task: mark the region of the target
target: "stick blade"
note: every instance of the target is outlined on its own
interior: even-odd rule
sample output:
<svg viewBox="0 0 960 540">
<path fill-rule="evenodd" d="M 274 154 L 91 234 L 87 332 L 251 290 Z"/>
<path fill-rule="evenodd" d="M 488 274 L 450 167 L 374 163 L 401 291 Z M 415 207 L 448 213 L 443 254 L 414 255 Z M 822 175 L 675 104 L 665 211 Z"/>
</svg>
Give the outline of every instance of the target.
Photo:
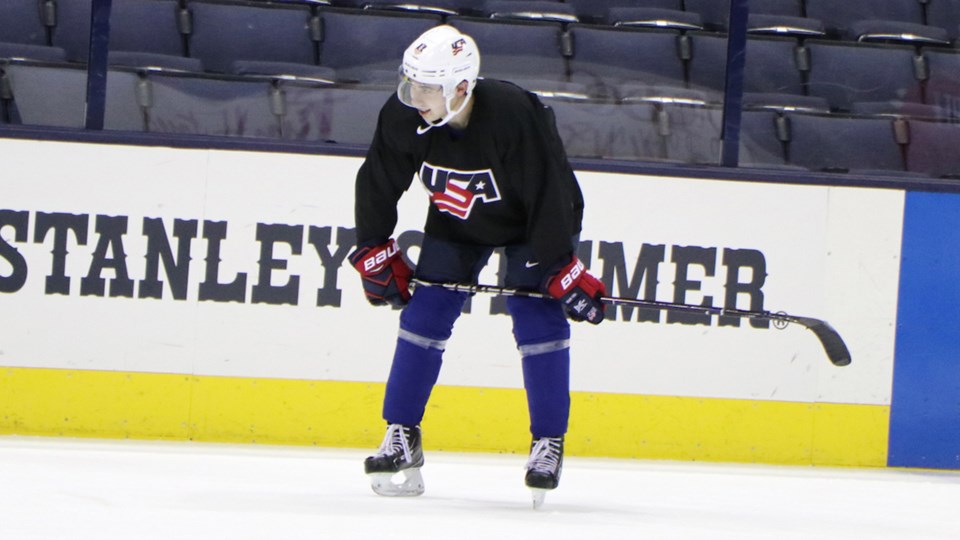
<svg viewBox="0 0 960 540">
<path fill-rule="evenodd" d="M 833 365 L 842 367 L 850 364 L 852 360 L 851 355 L 845 343 L 837 331 L 825 321 L 806 317 L 796 317 L 795 320 L 810 330 L 817 336 L 821 343 L 829 360 Z"/>
</svg>

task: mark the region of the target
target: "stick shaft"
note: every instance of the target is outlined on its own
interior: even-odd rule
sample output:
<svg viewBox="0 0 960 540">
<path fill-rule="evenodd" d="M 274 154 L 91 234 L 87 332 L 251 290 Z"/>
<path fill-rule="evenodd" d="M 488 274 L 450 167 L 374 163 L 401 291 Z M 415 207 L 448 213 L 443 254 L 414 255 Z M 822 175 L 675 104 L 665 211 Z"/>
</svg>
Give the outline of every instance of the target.
<svg viewBox="0 0 960 540">
<path fill-rule="evenodd" d="M 851 363 L 851 356 L 846 345 L 838 333 L 825 321 L 811 317 L 791 315 L 783 312 L 755 311 L 717 307 L 618 297 L 600 297 L 603 303 L 615 306 L 625 306 L 663 310 L 670 310 L 687 313 L 706 315 L 730 316 L 797 324 L 811 330 L 820 341 L 831 363 L 838 366 L 844 366 Z M 536 298 L 554 298 L 549 295 L 541 292 L 478 284 L 474 285 L 432 282 L 414 279 L 413 283 L 418 286 L 437 286 L 448 290 L 467 293 L 486 293 L 507 296 L 520 296 Z"/>
</svg>

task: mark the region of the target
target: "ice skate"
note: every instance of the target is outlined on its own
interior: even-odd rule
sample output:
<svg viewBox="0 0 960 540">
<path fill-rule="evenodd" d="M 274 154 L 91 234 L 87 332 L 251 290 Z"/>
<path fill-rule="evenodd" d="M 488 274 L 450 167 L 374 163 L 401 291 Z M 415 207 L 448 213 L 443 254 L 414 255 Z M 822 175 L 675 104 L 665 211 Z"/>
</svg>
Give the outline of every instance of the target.
<svg viewBox="0 0 960 540">
<path fill-rule="evenodd" d="M 424 484 L 420 471 L 424 461 L 421 442 L 421 432 L 419 426 L 405 426 L 398 424 L 390 424 L 377 454 L 366 458 L 364 463 L 365 471 L 370 478 L 373 491 L 381 496 L 418 496 L 424 492 Z M 402 481 L 394 481 L 402 475 Z"/>
<path fill-rule="evenodd" d="M 558 486 L 563 464 L 563 447 L 564 441 L 562 437 L 555 438 L 546 437 L 533 440 L 530 455 L 526 467 L 525 483 L 532 491 L 534 509 L 538 508 L 543 504 L 547 491 L 554 489 Z"/>
</svg>

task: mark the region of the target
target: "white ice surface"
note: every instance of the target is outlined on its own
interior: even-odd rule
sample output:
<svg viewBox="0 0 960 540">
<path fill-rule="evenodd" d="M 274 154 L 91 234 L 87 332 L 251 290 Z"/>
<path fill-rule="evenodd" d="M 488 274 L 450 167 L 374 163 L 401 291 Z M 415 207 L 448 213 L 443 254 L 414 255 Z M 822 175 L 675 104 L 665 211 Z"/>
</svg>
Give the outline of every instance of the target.
<svg viewBox="0 0 960 540">
<path fill-rule="evenodd" d="M 526 538 L 594 540 L 621 539 L 866 539 L 875 540 L 960 539 L 960 474 L 948 472 L 814 468 L 567 458 L 560 488 L 549 494 L 541 510 L 531 510 L 531 497 L 521 481 L 525 456 L 427 452 L 424 470 L 427 494 L 419 498 L 394 499 L 375 496 L 361 470 L 366 451 L 248 445 L 96 441 L 50 438 L 0 437 L 0 540 L 279 539 L 469 539 L 500 540 Z"/>
</svg>

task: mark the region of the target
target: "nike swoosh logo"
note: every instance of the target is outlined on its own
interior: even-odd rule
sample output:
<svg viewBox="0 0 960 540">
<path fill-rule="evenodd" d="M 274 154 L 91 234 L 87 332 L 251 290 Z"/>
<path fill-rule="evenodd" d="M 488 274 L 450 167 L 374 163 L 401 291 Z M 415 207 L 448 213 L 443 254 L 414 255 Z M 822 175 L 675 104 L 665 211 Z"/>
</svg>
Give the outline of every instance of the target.
<svg viewBox="0 0 960 540">
<path fill-rule="evenodd" d="M 525 263 L 525 267 L 527 268 L 531 268 L 535 267 L 539 265 L 539 262 L 534 262 L 528 261 Z"/>
</svg>

